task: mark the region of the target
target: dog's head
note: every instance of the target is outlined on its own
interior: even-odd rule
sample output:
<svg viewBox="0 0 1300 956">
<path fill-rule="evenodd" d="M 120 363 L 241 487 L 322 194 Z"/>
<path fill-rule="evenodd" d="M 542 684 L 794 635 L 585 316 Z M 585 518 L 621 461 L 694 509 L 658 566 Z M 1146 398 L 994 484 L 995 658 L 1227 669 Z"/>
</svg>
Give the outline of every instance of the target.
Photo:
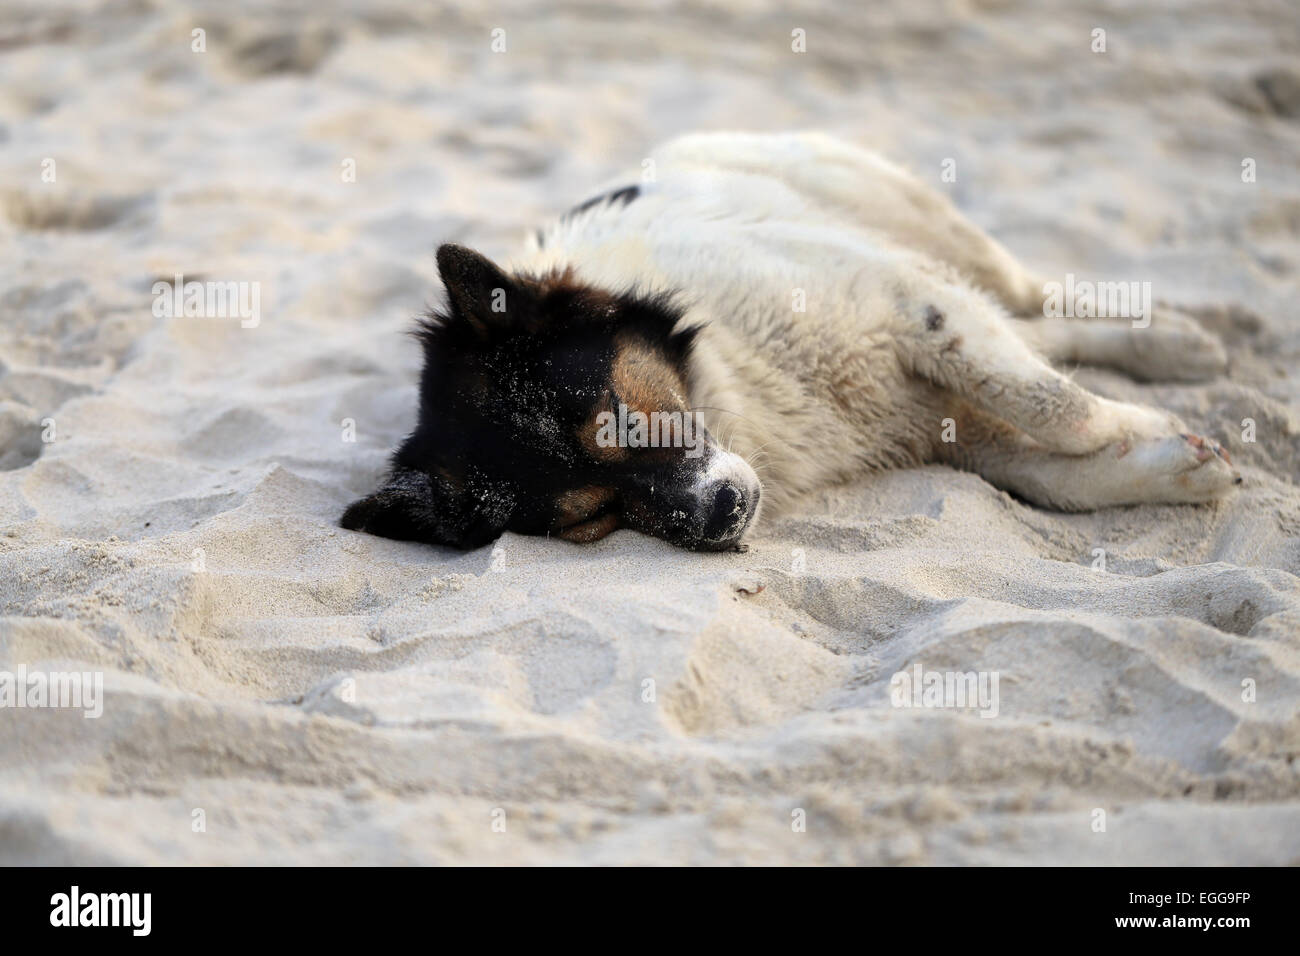
<svg viewBox="0 0 1300 956">
<path fill-rule="evenodd" d="M 506 530 L 527 534 L 551 534 L 574 541 L 594 541 L 623 525 L 691 549 L 720 550 L 736 547 L 758 511 L 759 478 L 743 459 L 719 447 L 701 424 L 687 397 L 687 369 L 697 329 L 680 327 L 682 314 L 669 295 L 616 294 L 580 284 L 570 271 L 535 277 L 506 274 L 483 256 L 461 246 L 443 245 L 436 256 L 447 295 L 447 308 L 430 316 L 417 331 L 425 351 L 417 429 L 395 453 L 392 473 L 383 488 L 347 508 L 342 526 L 389 537 L 469 548 L 485 545 Z"/>
</svg>

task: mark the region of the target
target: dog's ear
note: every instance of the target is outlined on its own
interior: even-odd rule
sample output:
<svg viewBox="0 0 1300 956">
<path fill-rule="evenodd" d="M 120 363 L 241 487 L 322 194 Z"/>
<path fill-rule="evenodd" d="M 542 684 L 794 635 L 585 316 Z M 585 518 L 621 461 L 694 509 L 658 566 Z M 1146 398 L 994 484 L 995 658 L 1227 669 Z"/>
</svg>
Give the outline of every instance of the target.
<svg viewBox="0 0 1300 956">
<path fill-rule="evenodd" d="M 506 489 L 495 489 L 489 494 L 440 475 L 432 476 L 420 470 L 398 466 L 393 469 L 384 485 L 372 494 L 353 503 L 347 508 L 340 522 L 342 527 L 389 538 L 450 546 L 467 550 L 485 545 L 501 534 L 513 511 L 514 498 Z"/>
<path fill-rule="evenodd" d="M 525 286 L 510 277 L 487 258 L 474 250 L 454 244 L 445 244 L 439 247 L 436 256 L 440 276 L 446 289 L 452 318 L 464 322 L 481 337 L 486 337 L 494 330 L 507 328 L 521 320 L 531 307 L 531 297 Z"/>
</svg>

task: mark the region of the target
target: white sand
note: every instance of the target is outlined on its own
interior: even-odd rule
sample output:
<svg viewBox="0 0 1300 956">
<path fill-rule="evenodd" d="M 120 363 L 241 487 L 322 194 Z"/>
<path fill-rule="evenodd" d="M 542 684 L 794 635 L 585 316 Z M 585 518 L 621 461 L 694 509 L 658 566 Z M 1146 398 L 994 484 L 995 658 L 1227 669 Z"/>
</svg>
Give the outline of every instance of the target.
<svg viewBox="0 0 1300 956">
<path fill-rule="evenodd" d="M 497 4 L 481 16 L 437 5 L 338 0 L 278 18 L 232 2 L 81 5 L 19 0 L 0 13 L 0 586 L 0 669 L 103 671 L 104 716 L 54 709 L 0 709 L 0 863 L 486 862 L 1300 863 L 1300 489 L 1300 323 L 1296 317 L 1300 247 L 1300 15 L 1288 0 L 1174 4 L 978 2 L 829 3 L 807 14 L 685 3 L 677 14 L 609 14 L 607 3 Z M 627 531 L 588 547 L 506 535 L 495 560 L 338 531 L 342 506 L 370 488 L 413 417 L 417 348 L 401 333 L 436 289 L 431 249 L 449 239 L 508 256 L 521 233 L 675 132 L 720 127 L 826 129 L 880 148 L 937 183 L 944 158 L 957 160 L 956 201 L 1038 269 L 1152 282 L 1157 296 L 1191 307 L 1229 343 L 1230 375 L 1207 386 L 1139 386 L 1109 372 L 1081 371 L 1079 380 L 1108 395 L 1166 405 L 1229 448 L 1248 480 L 1238 497 L 1218 507 L 1150 507 L 1068 517 L 1024 506 L 975 477 L 937 467 L 880 476 L 808 501 L 801 516 L 763 528 L 746 555 L 694 555 Z M 999 716 L 890 706 L 890 675 L 920 663 L 926 670 L 999 672 Z M 261 322 L 153 316 L 151 282 L 179 272 L 191 279 L 261 281 Z M 490 53 L 491 28 L 506 29 L 507 53 Z M 1108 53 L 1090 52 L 1092 28 L 1106 28 Z M 791 29 L 807 30 L 808 53 L 790 52 Z M 207 52 L 190 52 L 192 28 L 206 28 Z M 1258 182 L 1241 182 L 1242 158 L 1256 160 Z M 1242 418 L 1255 419 L 1257 442 L 1242 442 Z"/>
</svg>

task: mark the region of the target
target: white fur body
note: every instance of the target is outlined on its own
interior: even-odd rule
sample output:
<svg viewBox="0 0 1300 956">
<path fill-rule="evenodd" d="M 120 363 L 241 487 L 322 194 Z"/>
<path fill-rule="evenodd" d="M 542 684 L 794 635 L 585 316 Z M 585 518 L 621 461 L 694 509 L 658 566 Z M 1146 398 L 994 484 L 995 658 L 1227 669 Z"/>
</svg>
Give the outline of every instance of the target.
<svg viewBox="0 0 1300 956">
<path fill-rule="evenodd" d="M 766 507 L 781 508 L 802 493 L 875 469 L 943 461 L 974 470 L 1038 503 L 1073 509 L 1149 501 L 1202 501 L 1221 495 L 1237 478 L 1213 444 L 1182 437 L 1186 429 L 1167 413 L 1092 396 L 1046 364 L 1044 357 L 1116 365 L 1149 377 L 1203 378 L 1223 364 L 1219 344 L 1174 314 L 1141 331 L 1125 323 L 1010 317 L 1042 315 L 1042 284 L 937 193 L 877 155 L 817 134 L 697 134 L 674 141 L 652 155 L 652 178 L 639 171 L 613 184 L 640 186 L 635 201 L 599 203 L 550 227 L 513 266 L 535 272 L 572 266 L 582 281 L 609 289 L 678 290 L 688 308 L 685 324 L 705 323 L 689 371 L 690 400 L 720 444 L 752 462 L 763 479 Z"/>
</svg>

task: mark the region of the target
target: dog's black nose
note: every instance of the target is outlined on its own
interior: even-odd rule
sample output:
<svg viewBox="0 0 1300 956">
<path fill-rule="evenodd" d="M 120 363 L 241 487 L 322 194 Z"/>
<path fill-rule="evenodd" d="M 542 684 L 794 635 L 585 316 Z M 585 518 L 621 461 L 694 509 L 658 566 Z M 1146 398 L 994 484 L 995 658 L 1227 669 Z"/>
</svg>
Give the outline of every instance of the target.
<svg viewBox="0 0 1300 956">
<path fill-rule="evenodd" d="M 747 500 L 743 490 L 734 485 L 727 483 L 720 486 L 715 494 L 711 510 L 703 532 L 703 538 L 709 542 L 725 541 L 736 535 L 744 526 L 748 515 Z"/>
</svg>

